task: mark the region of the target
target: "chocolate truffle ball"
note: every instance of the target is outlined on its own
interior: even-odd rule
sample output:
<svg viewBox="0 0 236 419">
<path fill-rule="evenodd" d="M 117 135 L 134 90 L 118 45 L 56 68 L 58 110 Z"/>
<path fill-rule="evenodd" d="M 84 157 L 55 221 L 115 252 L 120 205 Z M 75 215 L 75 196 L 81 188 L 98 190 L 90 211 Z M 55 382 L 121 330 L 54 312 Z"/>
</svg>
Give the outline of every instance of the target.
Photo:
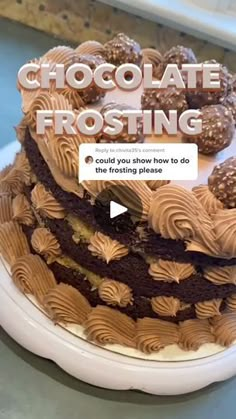
<svg viewBox="0 0 236 419">
<path fill-rule="evenodd" d="M 106 61 L 113 64 L 117 66 L 126 63 L 131 63 L 135 64 L 140 65 L 142 58 L 141 48 L 139 44 L 135 41 L 123 33 L 119 33 L 111 40 L 104 44 L 105 51 L 104 54 Z"/>
<path fill-rule="evenodd" d="M 226 67 L 220 64 L 220 72 L 219 72 L 221 88 L 214 91 L 206 90 L 203 91 L 202 87 L 203 81 L 202 72 L 197 72 L 197 89 L 194 91 L 187 91 L 186 96 L 189 108 L 194 109 L 198 109 L 204 106 L 209 105 L 214 105 L 222 103 L 227 95 L 231 89 L 231 76 Z M 217 64 L 216 60 L 204 61 L 203 64 Z"/>
<path fill-rule="evenodd" d="M 146 89 L 143 94 L 141 100 L 141 105 L 143 110 L 162 110 L 168 115 L 169 110 L 177 110 L 178 114 L 179 115 L 187 109 L 188 107 L 186 99 L 185 92 L 179 90 L 174 87 L 169 87 L 163 90 L 151 89 Z"/>
<path fill-rule="evenodd" d="M 105 91 L 104 91 L 100 88 L 93 82 L 90 86 L 82 90 L 78 91 L 78 93 L 82 99 L 85 104 L 88 104 L 97 102 L 102 98 L 105 96 Z M 89 66 L 93 71 L 100 65 L 106 63 L 106 61 L 100 56 L 96 56 L 88 54 L 84 55 L 79 55 L 76 59 L 76 63 L 81 63 Z M 78 76 L 79 78 L 79 74 L 78 72 Z"/>
<path fill-rule="evenodd" d="M 236 124 L 236 92 L 233 92 L 225 98 L 222 104 L 232 113 L 235 122 Z"/>
<path fill-rule="evenodd" d="M 212 173 L 208 179 L 208 184 L 209 188 L 214 195 L 218 199 L 223 203 L 226 208 L 236 208 L 236 157 L 231 157 L 215 167 Z"/>
<path fill-rule="evenodd" d="M 197 60 L 195 55 L 192 49 L 182 46 L 178 45 L 173 47 L 168 51 L 164 54 L 162 63 L 160 65 L 157 72 L 157 78 L 161 79 L 168 64 L 177 64 L 180 69 L 181 69 L 182 64 L 193 64 L 197 63 Z"/>
<path fill-rule="evenodd" d="M 227 108 L 222 105 L 209 105 L 211 106 L 206 106 L 201 109 L 202 131 L 199 135 L 193 136 L 184 135 L 183 139 L 190 143 L 197 143 L 200 153 L 207 154 L 213 154 L 218 152 L 229 146 L 233 138 L 235 130 L 234 120 L 231 112 Z"/>
<path fill-rule="evenodd" d="M 119 134 L 115 136 L 109 135 L 106 133 L 101 133 L 96 137 L 96 141 L 99 143 L 117 142 L 130 143 L 142 143 L 144 140 L 143 130 L 143 126 L 141 118 L 138 118 L 137 127 L 137 133 L 135 134 L 128 134 L 128 121 L 127 117 L 121 117 L 120 119 L 122 122 L 124 126 L 123 131 Z M 103 116 L 107 111 L 112 110 L 117 110 L 122 111 L 126 110 L 130 110 L 135 109 L 125 104 L 118 104 L 114 102 L 110 102 L 101 108 L 100 112 Z"/>
</svg>

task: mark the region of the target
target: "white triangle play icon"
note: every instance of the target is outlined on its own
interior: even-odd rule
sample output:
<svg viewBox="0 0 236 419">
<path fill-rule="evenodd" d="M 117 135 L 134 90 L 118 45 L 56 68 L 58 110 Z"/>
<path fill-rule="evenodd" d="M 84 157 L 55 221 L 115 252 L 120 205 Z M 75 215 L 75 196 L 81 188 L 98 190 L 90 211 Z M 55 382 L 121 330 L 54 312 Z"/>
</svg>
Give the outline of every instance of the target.
<svg viewBox="0 0 236 419">
<path fill-rule="evenodd" d="M 116 217 L 128 211 L 128 207 L 127 209 L 125 206 L 121 205 L 116 202 L 112 201 L 110 201 L 110 217 L 111 219 Z"/>
</svg>

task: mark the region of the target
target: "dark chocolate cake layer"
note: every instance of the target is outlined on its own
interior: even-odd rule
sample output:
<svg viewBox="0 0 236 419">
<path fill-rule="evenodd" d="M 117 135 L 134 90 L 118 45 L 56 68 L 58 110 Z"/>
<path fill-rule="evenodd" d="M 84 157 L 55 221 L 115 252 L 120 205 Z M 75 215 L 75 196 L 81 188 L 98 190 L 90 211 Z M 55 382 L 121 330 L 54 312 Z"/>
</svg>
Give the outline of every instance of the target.
<svg viewBox="0 0 236 419">
<path fill-rule="evenodd" d="M 220 285 L 215 285 L 204 278 L 200 270 L 194 275 L 177 283 L 174 282 L 170 283 L 162 281 L 156 281 L 149 275 L 148 270 L 149 266 L 140 255 L 130 253 L 119 260 L 113 260 L 108 264 L 92 255 L 86 243 L 76 244 L 72 238 L 73 230 L 65 220 L 53 220 L 46 217 L 44 220 L 45 224 L 56 237 L 60 245 L 62 252 L 86 269 L 102 277 L 116 280 L 125 283 L 132 289 L 134 297 L 149 298 L 160 296 L 175 297 L 187 303 L 196 304 L 196 303 L 217 298 L 227 298 L 236 292 L 236 286 L 232 284 Z"/>
<path fill-rule="evenodd" d="M 236 258 L 228 259 L 215 258 L 198 252 L 191 252 L 187 251 L 184 242 L 169 239 L 165 239 L 148 229 L 148 240 L 141 242 L 137 233 L 129 227 L 131 226 L 127 221 L 127 231 L 121 234 L 110 229 L 108 224 L 106 230 L 102 229 L 100 224 L 98 225 L 94 216 L 94 208 L 86 197 L 82 199 L 61 189 L 55 181 L 48 167 L 40 153 L 36 143 L 31 136 L 27 129 L 25 138 L 24 147 L 32 169 L 40 182 L 52 193 L 55 198 L 63 207 L 67 212 L 77 216 L 84 222 L 97 231 L 100 231 L 107 235 L 131 248 L 135 251 L 145 252 L 145 254 L 166 260 L 176 261 L 184 263 L 190 263 L 201 266 L 211 265 L 220 266 L 227 266 L 236 265 Z M 101 216 L 102 218 L 102 209 Z"/>
</svg>

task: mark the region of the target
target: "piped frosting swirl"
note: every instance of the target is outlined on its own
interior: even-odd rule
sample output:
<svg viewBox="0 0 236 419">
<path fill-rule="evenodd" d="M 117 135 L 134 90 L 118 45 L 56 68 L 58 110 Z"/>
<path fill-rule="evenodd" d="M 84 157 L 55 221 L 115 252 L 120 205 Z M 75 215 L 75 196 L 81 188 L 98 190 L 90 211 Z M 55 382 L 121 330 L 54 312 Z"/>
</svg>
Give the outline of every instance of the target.
<svg viewBox="0 0 236 419">
<path fill-rule="evenodd" d="M 46 257 L 48 263 L 52 263 L 55 259 L 61 255 L 61 251 L 60 246 L 56 238 L 48 229 L 44 228 L 38 228 L 34 230 L 34 231 L 31 238 L 31 243 L 33 248 L 37 253 Z"/>
<path fill-rule="evenodd" d="M 31 197 L 34 207 L 42 216 L 51 218 L 62 219 L 66 216 L 64 210 L 61 205 L 60 205 L 49 191 L 47 191 L 41 183 L 38 183 L 34 188 L 31 193 Z"/>
<path fill-rule="evenodd" d="M 236 233 L 236 209 L 226 209 L 217 212 L 213 217 L 214 223 L 214 230 L 216 235 L 216 239 L 219 244 L 222 251 L 225 254 L 230 258 L 236 257 L 236 239 L 235 241 Z"/>
<path fill-rule="evenodd" d="M 26 225 L 30 226 L 34 224 L 35 220 L 34 216 L 28 201 L 26 197 L 22 194 L 18 194 L 13 200 L 12 203 L 13 214 L 13 218 L 14 220 Z"/>
<path fill-rule="evenodd" d="M 1 194 L 0 197 L 0 224 L 2 224 L 6 222 L 12 221 L 13 216 L 12 205 L 12 199 L 11 195 L 5 194 Z"/>
<path fill-rule="evenodd" d="M 80 325 L 84 323 L 92 309 L 90 305 L 84 296 L 77 290 L 71 286 L 66 284 L 60 283 L 60 284 L 49 290 L 45 296 L 43 300 L 43 305 L 50 317 L 55 323 L 73 324 L 78 324 Z"/>
<path fill-rule="evenodd" d="M 185 263 L 180 263 L 159 259 L 157 262 L 151 263 L 149 270 L 149 274 L 152 276 L 154 280 L 170 282 L 175 282 L 179 283 L 179 281 L 183 280 L 187 278 L 188 278 L 195 273 L 195 269 L 193 265 Z"/>
<path fill-rule="evenodd" d="M 216 339 L 216 343 L 220 344 L 220 345 L 228 347 L 229 346 L 236 340 L 236 313 L 226 313 L 222 315 L 214 317 L 215 318 L 211 319 L 211 323 L 213 327 L 214 333 Z"/>
<path fill-rule="evenodd" d="M 155 191 L 157 189 L 170 183 L 170 181 L 166 180 L 149 180 L 147 181 L 146 182 L 146 183 L 151 190 Z"/>
<path fill-rule="evenodd" d="M 168 316 L 175 317 L 178 311 L 180 310 L 181 304 L 180 300 L 174 297 L 170 297 L 161 296 L 157 297 L 153 297 L 151 300 L 151 304 L 153 311 L 161 316 Z"/>
<path fill-rule="evenodd" d="M 17 259 L 13 266 L 11 267 L 12 277 L 15 284 L 23 293 L 27 294 L 31 294 L 35 296 L 40 305 L 43 305 L 43 300 L 48 291 L 56 286 L 56 281 L 52 271 L 50 271 L 44 261 L 37 255 L 28 254 Z"/>
<path fill-rule="evenodd" d="M 92 341 L 101 345 L 112 344 L 117 344 L 124 345 L 130 347 L 135 347 L 136 325 L 134 321 L 131 318 L 120 312 L 111 308 L 103 306 L 98 306 L 93 309 L 89 315 L 87 320 L 84 324 L 85 332 L 87 339 Z"/>
<path fill-rule="evenodd" d="M 222 299 L 212 299 L 214 300 L 205 301 L 195 304 L 195 309 L 197 318 L 200 319 L 207 319 L 221 314 L 220 312 L 220 308 L 222 301 Z"/>
<path fill-rule="evenodd" d="M 192 350 L 195 351 L 199 349 L 201 345 L 208 343 L 214 343 L 215 340 L 212 331 L 209 321 L 205 319 L 204 320 L 195 319 L 191 320 L 187 320 L 179 324 L 180 330 L 180 340 L 179 344 L 182 349 L 188 351 Z"/>
<path fill-rule="evenodd" d="M 172 323 L 156 319 L 146 318 L 138 319 L 137 324 L 137 349 L 138 349 L 147 354 L 149 354 L 153 352 L 157 352 L 169 345 L 173 344 L 177 344 L 179 341 L 179 333 L 177 325 Z"/>
<path fill-rule="evenodd" d="M 108 263 L 113 260 L 119 260 L 123 257 L 127 255 L 129 251 L 126 247 L 117 241 L 113 240 L 109 237 L 99 232 L 95 232 L 95 233 L 90 239 L 90 243 L 88 247 L 89 251 L 91 252 L 93 256 L 95 256 L 104 260 Z"/>
<path fill-rule="evenodd" d="M 223 209 L 223 203 L 216 198 L 209 188 L 208 185 L 201 185 L 194 187 L 192 190 L 195 195 L 201 204 L 205 209 L 209 215 L 215 214 L 219 209 Z"/>
<path fill-rule="evenodd" d="M 149 226 L 157 233 L 162 235 L 166 239 L 170 238 L 176 240 L 187 240 L 192 246 L 188 246 L 188 250 L 195 250 L 198 244 L 204 252 L 218 256 L 219 256 L 219 247 L 216 243 L 216 238 L 213 229 L 213 224 L 212 220 L 194 194 L 181 186 L 169 184 L 161 187 L 154 192 L 148 217 Z M 194 249 L 192 248 L 194 244 Z"/>
<path fill-rule="evenodd" d="M 99 285 L 98 292 L 101 299 L 109 305 L 113 306 L 126 307 L 130 304 L 133 305 L 133 301 L 132 290 L 125 284 L 114 280 L 106 279 Z"/>
<path fill-rule="evenodd" d="M 0 252 L 5 260 L 10 266 L 15 263 L 16 260 L 22 256 L 27 255 L 31 252 L 30 251 L 27 239 L 20 225 L 16 222 L 10 221 L 0 225 Z"/>
<path fill-rule="evenodd" d="M 75 50 L 76 53 L 80 55 L 88 55 L 86 54 L 93 55 L 98 55 L 103 57 L 105 53 L 105 49 L 103 45 L 99 42 L 92 40 L 88 40 L 90 41 L 86 41 L 79 45 Z"/>
<path fill-rule="evenodd" d="M 228 284 L 232 283 L 232 284 L 236 285 L 236 266 L 216 267 L 209 266 L 204 269 L 204 277 L 208 280 L 216 285 L 221 285 Z"/>
</svg>

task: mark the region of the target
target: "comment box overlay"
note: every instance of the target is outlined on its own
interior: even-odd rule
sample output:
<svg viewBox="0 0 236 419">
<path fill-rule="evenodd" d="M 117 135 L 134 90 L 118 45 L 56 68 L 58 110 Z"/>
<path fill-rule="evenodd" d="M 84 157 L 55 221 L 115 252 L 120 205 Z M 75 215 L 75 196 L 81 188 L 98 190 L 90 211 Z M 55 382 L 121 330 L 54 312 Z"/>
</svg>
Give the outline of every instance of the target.
<svg viewBox="0 0 236 419">
<path fill-rule="evenodd" d="M 156 143 L 158 144 L 138 144 L 112 143 L 100 144 L 82 143 L 79 148 L 79 182 L 91 180 L 195 180 L 198 176 L 198 148 L 196 144 Z"/>
</svg>

